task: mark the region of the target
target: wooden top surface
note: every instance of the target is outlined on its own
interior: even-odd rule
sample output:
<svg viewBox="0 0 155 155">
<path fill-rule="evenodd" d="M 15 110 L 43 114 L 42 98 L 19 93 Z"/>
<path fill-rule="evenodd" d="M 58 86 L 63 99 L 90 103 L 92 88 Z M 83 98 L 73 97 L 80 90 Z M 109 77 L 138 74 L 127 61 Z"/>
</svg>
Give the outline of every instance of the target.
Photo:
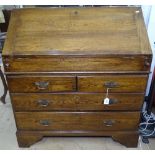
<svg viewBox="0 0 155 155">
<path fill-rule="evenodd" d="M 10 22 L 6 41 L 4 47 L 3 51 L 3 55 L 86 55 L 109 54 L 123 54 L 127 55 L 136 54 L 151 54 L 151 50 L 147 35 L 142 13 L 141 8 L 135 7 L 96 7 L 92 8 L 37 8 L 21 9 L 13 10 Z"/>
</svg>

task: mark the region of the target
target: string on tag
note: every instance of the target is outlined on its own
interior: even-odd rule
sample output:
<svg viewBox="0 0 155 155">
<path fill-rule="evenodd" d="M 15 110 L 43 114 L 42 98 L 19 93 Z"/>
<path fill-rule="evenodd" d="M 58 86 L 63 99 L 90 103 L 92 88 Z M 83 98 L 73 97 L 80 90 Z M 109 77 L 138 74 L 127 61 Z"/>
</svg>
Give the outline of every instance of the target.
<svg viewBox="0 0 155 155">
<path fill-rule="evenodd" d="M 109 89 L 111 88 L 107 88 L 106 93 L 106 99 L 108 97 Z"/>
</svg>

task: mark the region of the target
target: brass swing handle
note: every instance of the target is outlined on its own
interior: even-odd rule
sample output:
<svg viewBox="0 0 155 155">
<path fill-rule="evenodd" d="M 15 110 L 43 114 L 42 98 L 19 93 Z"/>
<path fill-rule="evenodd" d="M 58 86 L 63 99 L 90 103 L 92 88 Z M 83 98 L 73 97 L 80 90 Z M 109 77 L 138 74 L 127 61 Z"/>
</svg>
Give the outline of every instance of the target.
<svg viewBox="0 0 155 155">
<path fill-rule="evenodd" d="M 109 102 L 109 104 L 117 104 L 118 102 L 118 100 L 116 99 L 110 99 Z"/>
<path fill-rule="evenodd" d="M 116 99 L 110 99 L 109 97 L 109 104 L 106 105 L 117 104 L 119 101 Z M 102 102 L 104 105 L 104 98 Z"/>
<path fill-rule="evenodd" d="M 114 88 L 119 86 L 120 85 L 116 82 L 110 81 L 109 82 L 105 82 L 104 85 L 105 87 L 110 88 Z"/>
<path fill-rule="evenodd" d="M 103 122 L 105 126 L 109 127 L 113 126 L 116 122 L 115 120 L 106 120 Z"/>
<path fill-rule="evenodd" d="M 37 104 L 43 107 L 47 107 L 48 106 L 50 102 L 48 100 L 44 99 L 41 99 L 37 101 Z"/>
<path fill-rule="evenodd" d="M 40 120 L 39 123 L 43 126 L 49 126 L 50 124 L 49 120 Z"/>
<path fill-rule="evenodd" d="M 40 82 L 35 82 L 35 86 L 36 85 L 38 89 L 43 90 L 48 88 L 49 84 L 49 82 L 43 81 L 38 81 Z"/>
</svg>

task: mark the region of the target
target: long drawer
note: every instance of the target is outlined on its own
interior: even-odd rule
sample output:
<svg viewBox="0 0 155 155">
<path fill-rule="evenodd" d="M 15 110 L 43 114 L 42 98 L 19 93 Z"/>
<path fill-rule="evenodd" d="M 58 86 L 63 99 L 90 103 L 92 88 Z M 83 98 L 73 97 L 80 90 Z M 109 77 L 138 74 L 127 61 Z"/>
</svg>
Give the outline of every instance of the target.
<svg viewBox="0 0 155 155">
<path fill-rule="evenodd" d="M 4 57 L 4 60 L 3 58 L 5 70 L 7 72 L 61 72 L 65 71 L 70 72 L 84 72 L 91 71 L 100 72 L 105 71 L 109 72 L 118 71 L 122 72 L 123 71 L 145 71 L 149 72 L 150 65 L 151 61 L 152 58 L 148 56 L 122 56 L 124 55 L 119 56 L 115 55 L 116 56 L 110 56 L 106 55 L 102 56 L 72 56 L 69 55 L 65 56 L 47 56 L 49 57 L 43 56 L 39 56 L 31 57 L 33 56 L 19 57 L 14 58 Z"/>
<path fill-rule="evenodd" d="M 141 113 L 135 112 L 86 112 L 16 112 L 15 115 L 17 124 L 17 128 L 20 130 L 71 130 L 109 130 L 137 130 L 139 122 L 140 114 Z"/>
<path fill-rule="evenodd" d="M 67 91 L 65 92 L 72 91 L 76 91 L 76 78 L 72 76 L 63 76 L 59 77 L 55 76 L 7 76 L 8 85 L 9 87 L 9 91 L 14 93 L 23 92 L 60 92 Z"/>
<path fill-rule="evenodd" d="M 103 102 L 106 95 L 105 93 L 41 93 L 43 94 L 37 93 L 14 93 L 12 94 L 11 95 L 12 103 L 15 111 L 57 111 L 66 110 L 75 111 L 80 110 L 78 111 L 87 110 L 97 111 L 112 110 L 129 110 L 133 111 L 136 110 L 140 110 L 141 107 L 143 103 L 144 98 L 144 94 L 140 93 L 135 94 L 129 93 L 110 93 L 108 96 L 110 100 L 110 104 L 108 105 L 104 105 Z"/>
<path fill-rule="evenodd" d="M 107 92 L 107 88 L 109 88 L 109 92 L 145 92 L 147 81 L 148 76 L 146 75 L 110 75 L 106 75 L 104 76 L 78 76 L 78 91 L 85 92 Z"/>
</svg>

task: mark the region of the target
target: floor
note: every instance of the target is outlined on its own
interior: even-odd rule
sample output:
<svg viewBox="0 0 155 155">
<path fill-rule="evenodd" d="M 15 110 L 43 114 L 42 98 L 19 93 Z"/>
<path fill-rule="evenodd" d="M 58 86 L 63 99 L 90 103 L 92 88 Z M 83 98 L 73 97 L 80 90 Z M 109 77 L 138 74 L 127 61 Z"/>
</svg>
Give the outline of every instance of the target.
<svg viewBox="0 0 155 155">
<path fill-rule="evenodd" d="M 122 145 L 116 142 L 115 142 L 110 138 L 103 138 L 105 137 L 97 138 L 84 138 L 80 137 L 76 138 L 75 137 L 71 138 L 50 137 L 52 138 L 45 138 L 41 141 L 37 143 L 36 143 L 29 148 L 25 148 L 27 149 L 40 150 L 40 149 L 45 150 L 124 150 L 129 149 Z M 0 102 L 0 150 L 13 150 L 22 149 L 24 148 L 19 148 L 17 142 L 15 134 L 16 130 L 16 128 L 11 105 L 9 95 L 7 95 L 7 100 L 6 98 L 7 103 L 8 104 L 4 105 Z M 144 144 L 141 140 L 141 136 L 139 139 L 139 143 L 137 148 L 129 148 L 132 149 L 144 150 L 155 149 L 155 139 L 149 139 L 150 143 L 148 144 Z M 2 93 L 3 89 L 1 81 L 0 82 L 0 96 Z"/>
</svg>

